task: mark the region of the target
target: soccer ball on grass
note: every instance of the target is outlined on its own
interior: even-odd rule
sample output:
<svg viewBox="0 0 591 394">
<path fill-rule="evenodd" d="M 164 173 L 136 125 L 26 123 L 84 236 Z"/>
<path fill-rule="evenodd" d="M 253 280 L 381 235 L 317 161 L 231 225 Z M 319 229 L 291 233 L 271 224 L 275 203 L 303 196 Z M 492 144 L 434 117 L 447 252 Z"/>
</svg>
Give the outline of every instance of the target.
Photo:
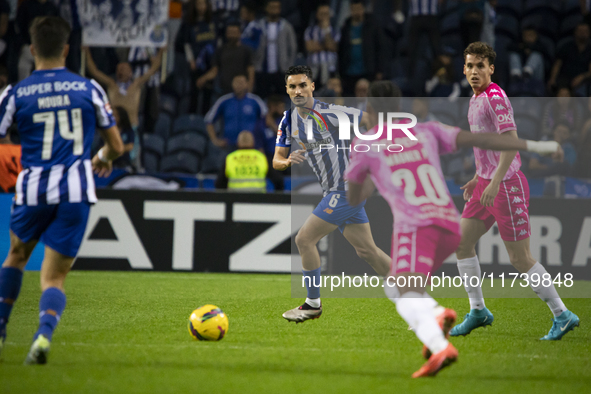
<svg viewBox="0 0 591 394">
<path fill-rule="evenodd" d="M 220 341 L 228 331 L 229 323 L 226 314 L 219 308 L 217 306 L 208 304 L 200 307 L 193 311 L 190 316 L 188 326 L 189 333 L 195 340 L 210 341 Z"/>
</svg>

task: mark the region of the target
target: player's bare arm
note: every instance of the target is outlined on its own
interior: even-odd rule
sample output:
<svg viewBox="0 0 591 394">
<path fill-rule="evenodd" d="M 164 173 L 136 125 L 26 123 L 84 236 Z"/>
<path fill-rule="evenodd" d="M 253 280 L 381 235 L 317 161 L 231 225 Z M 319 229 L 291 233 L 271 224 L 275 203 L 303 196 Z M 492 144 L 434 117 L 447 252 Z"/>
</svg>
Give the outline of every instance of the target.
<svg viewBox="0 0 591 394">
<path fill-rule="evenodd" d="M 347 193 L 347 199 L 349 202 L 349 204 L 354 206 L 359 204 L 371 196 L 376 187 L 370 177 L 367 177 L 363 184 L 358 183 L 350 181 L 347 182 L 349 187 Z"/>
<path fill-rule="evenodd" d="M 301 164 L 305 159 L 303 150 L 299 150 L 293 151 L 290 155 L 289 151 L 291 149 L 288 147 L 283 147 L 277 146 L 275 152 L 273 159 L 273 168 L 280 171 L 283 171 L 290 167 L 294 164 Z"/>
<path fill-rule="evenodd" d="M 538 142 L 519 139 L 515 130 L 513 130 L 500 135 L 493 133 L 484 133 L 476 134 L 466 131 L 462 131 L 457 135 L 456 144 L 459 147 L 477 147 L 481 149 L 503 151 L 500 158 L 503 158 L 503 153 L 507 154 L 508 165 L 503 171 L 500 164 L 495 175 L 497 184 L 496 189 L 498 193 L 498 187 L 510 165 L 517 150 L 522 150 L 536 152 L 543 154 L 552 154 L 555 160 L 561 161 L 563 156 L 563 151 L 559 144 L 554 141 L 546 141 L 541 144 Z M 476 185 L 479 176 L 475 174 L 474 178 L 460 188 L 464 191 L 464 200 L 469 200 Z"/>
<path fill-rule="evenodd" d="M 104 130 L 100 129 L 101 136 L 105 142 L 105 146 L 102 147 L 92 160 L 93 171 L 101 177 L 105 177 L 109 176 L 112 170 L 112 162 L 119 157 L 126 151 L 118 129 L 116 125 Z"/>
</svg>

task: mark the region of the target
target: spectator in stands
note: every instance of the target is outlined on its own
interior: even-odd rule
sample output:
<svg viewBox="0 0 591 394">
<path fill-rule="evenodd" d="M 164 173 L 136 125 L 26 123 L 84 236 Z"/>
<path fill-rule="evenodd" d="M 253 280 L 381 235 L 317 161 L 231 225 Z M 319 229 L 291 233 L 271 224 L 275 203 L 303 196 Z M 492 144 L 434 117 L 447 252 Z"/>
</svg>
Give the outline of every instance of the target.
<svg viewBox="0 0 591 394">
<path fill-rule="evenodd" d="M 6 65 L 7 61 L 7 46 L 8 44 L 6 35 L 8 31 L 9 23 L 10 6 L 7 0 L 0 0 L 0 65 Z"/>
<path fill-rule="evenodd" d="M 0 64 L 0 95 L 2 94 L 8 85 L 9 75 L 9 74 L 8 70 L 6 66 L 2 64 Z"/>
<path fill-rule="evenodd" d="M 157 55 L 151 59 L 152 64 L 149 70 L 139 78 L 134 79 L 131 66 L 128 62 L 120 62 L 117 66 L 115 79 L 108 76 L 97 68 L 95 64 L 89 49 L 85 48 L 87 64 L 87 69 L 91 77 L 95 78 L 98 82 L 106 88 L 109 97 L 110 103 L 113 107 L 121 107 L 125 109 L 129 117 L 130 122 L 135 134 L 135 149 L 130 153 L 132 162 L 139 168 L 139 114 L 139 110 L 142 88 L 159 69 L 162 61 L 162 55 L 165 49 L 164 47 L 159 50 Z"/>
<path fill-rule="evenodd" d="M 362 111 L 366 110 L 367 103 L 367 99 L 369 91 L 370 82 L 367 79 L 363 78 L 359 79 L 355 85 L 356 108 Z"/>
<path fill-rule="evenodd" d="M 285 94 L 285 86 L 284 71 L 288 68 L 294 65 L 297 52 L 297 46 L 295 33 L 291 24 L 285 19 L 280 17 L 281 13 L 281 1 L 277 0 L 269 0 L 265 7 L 266 17 L 260 22 L 263 32 L 260 44 L 254 56 L 254 62 L 257 75 L 257 81 L 256 90 L 259 95 L 264 98 L 271 94 Z"/>
<path fill-rule="evenodd" d="M 587 133 L 585 137 L 580 144 L 574 170 L 573 171 L 573 176 L 581 178 L 586 178 L 591 179 L 591 133 Z"/>
<path fill-rule="evenodd" d="M 533 26 L 526 26 L 522 31 L 522 42 L 510 44 L 508 48 L 510 65 L 510 73 L 513 78 L 532 78 L 541 81 L 545 81 L 544 72 L 544 60 L 543 56 L 544 48 L 542 44 L 539 40 L 538 34 Z"/>
<path fill-rule="evenodd" d="M 252 2 L 245 2 L 240 9 L 240 15 L 242 34 L 241 38 L 242 44 L 251 48 L 254 54 L 259 47 L 263 31 L 261 24 L 256 18 L 256 11 L 257 13 L 256 3 Z"/>
<path fill-rule="evenodd" d="M 431 112 L 430 114 L 429 102 L 427 99 L 421 98 L 414 98 L 412 102 L 412 112 L 417 118 L 417 122 L 422 122 L 439 121 Z"/>
<path fill-rule="evenodd" d="M 571 135 L 570 128 L 567 124 L 559 123 L 555 125 L 553 132 L 553 140 L 557 141 L 561 146 L 564 152 L 564 158 L 563 162 L 555 162 L 551 157 L 544 157 L 538 154 L 530 153 L 529 166 L 529 174 L 534 177 L 540 177 L 556 175 L 569 175 L 575 163 L 577 156 L 576 151 L 571 141 Z"/>
<path fill-rule="evenodd" d="M 159 101 L 161 74 L 159 69 L 152 74 L 145 86 L 142 95 L 141 106 L 143 102 L 143 108 L 139 109 L 138 113 L 143 115 L 143 131 L 152 132 L 154 124 L 156 123 L 159 110 Z M 127 59 L 132 69 L 133 78 L 136 79 L 149 72 L 151 67 L 151 59 L 157 54 L 158 48 L 150 47 L 139 47 L 130 47 L 128 52 Z"/>
<path fill-rule="evenodd" d="M 239 10 L 240 0 L 207 0 L 211 4 L 213 19 L 216 26 L 218 36 L 223 36 L 225 29 L 229 23 L 237 20 L 239 15 Z"/>
<path fill-rule="evenodd" d="M 439 55 L 432 64 L 433 73 L 431 78 L 425 82 L 425 91 L 428 96 L 435 97 L 450 97 L 452 98 L 459 97 L 461 92 L 461 84 L 456 80 L 453 68 L 453 63 L 452 54 L 448 52 Z"/>
<path fill-rule="evenodd" d="M 241 37 L 240 24 L 236 21 L 231 21 L 226 27 L 226 42 L 222 47 L 217 49 L 214 55 L 212 66 L 206 73 L 197 79 L 196 83 L 197 89 L 202 89 L 208 82 L 213 80 L 219 73 L 219 79 L 221 88 L 223 95 L 232 92 L 232 86 L 234 77 L 238 75 L 247 75 L 248 90 L 251 91 L 254 85 L 254 78 L 253 55 L 250 48 L 241 44 Z"/>
<path fill-rule="evenodd" d="M 268 111 L 264 121 L 264 126 L 259 128 L 264 131 L 261 133 L 256 133 L 255 136 L 256 147 L 261 147 L 267 158 L 269 167 L 268 177 L 274 185 L 276 191 L 284 190 L 284 177 L 285 173 L 274 169 L 272 165 L 272 160 L 275 152 L 276 138 L 280 122 L 284 115 L 285 109 L 285 102 L 282 96 L 276 95 L 271 95 L 267 100 Z"/>
<path fill-rule="evenodd" d="M 343 93 L 341 80 L 336 75 L 332 75 L 328 80 L 324 87 L 316 91 L 316 97 L 322 97 L 322 101 L 332 104 L 340 105 L 344 105 Z"/>
<path fill-rule="evenodd" d="M 481 36 L 484 22 L 485 4 L 485 0 L 462 0 L 457 11 L 461 14 L 460 27 L 460 32 L 463 41 L 464 47 L 466 47 L 473 42 L 479 41 Z"/>
<path fill-rule="evenodd" d="M 484 4 L 484 12 L 483 23 L 480 37 L 480 41 L 484 42 L 488 44 L 492 47 L 495 48 L 495 36 L 496 14 L 496 10 L 497 0 L 487 0 Z"/>
<path fill-rule="evenodd" d="M 113 168 L 127 168 L 133 165 L 130 156 L 130 152 L 134 149 L 135 139 L 135 134 L 130 121 L 127 111 L 122 107 L 119 106 L 114 108 L 113 112 L 124 146 L 124 154 L 113 162 Z"/>
<path fill-rule="evenodd" d="M 591 134 L 591 117 L 585 121 L 582 127 L 577 140 L 578 144 L 583 144 L 586 140 L 588 135 Z M 590 96 L 587 103 L 588 113 L 591 114 L 591 98 Z"/>
<path fill-rule="evenodd" d="M 182 23 L 179 30 L 176 41 L 175 50 L 183 52 L 191 70 L 191 98 L 189 111 L 193 113 L 204 114 L 210 109 L 213 87 L 213 82 L 209 81 L 200 88 L 199 92 L 197 89 L 197 80 L 211 68 L 216 46 L 216 29 L 212 17 L 212 12 L 210 3 L 206 0 L 191 0 L 186 18 Z M 199 95 L 201 95 L 201 104 L 198 109 Z"/>
<path fill-rule="evenodd" d="M 321 4 L 316 11 L 316 20 L 313 24 L 306 28 L 304 35 L 307 55 L 307 64 L 312 69 L 313 77 L 317 87 L 320 87 L 327 83 L 329 77 L 337 71 L 337 54 L 338 44 L 340 40 L 340 31 L 332 27 L 330 23 L 331 15 L 331 10 L 328 4 Z"/>
<path fill-rule="evenodd" d="M 269 167 L 267 159 L 265 155 L 255 148 L 255 140 L 253 134 L 246 130 L 239 133 L 237 140 L 237 150 L 227 155 L 225 161 L 220 170 L 215 183 L 216 188 L 240 192 L 266 192 L 266 179 Z"/>
<path fill-rule="evenodd" d="M 29 28 L 32 22 L 36 17 L 43 16 L 58 16 L 58 10 L 52 1 L 44 0 L 24 0 L 19 6 L 17 11 L 16 22 L 17 32 L 20 39 L 20 54 L 18 64 L 18 80 L 22 80 L 30 75 L 34 67 L 34 58 L 30 51 L 31 40 L 29 32 Z"/>
<path fill-rule="evenodd" d="M 553 66 L 548 84 L 549 89 L 566 84 L 576 92 L 583 96 L 588 96 L 588 90 L 587 86 L 591 75 L 591 55 L 590 26 L 584 23 L 580 23 L 576 28 L 574 32 L 574 40 L 565 44 L 559 49 Z"/>
<path fill-rule="evenodd" d="M 380 27 L 370 15 L 365 14 L 365 6 L 361 0 L 351 0 L 350 7 L 351 17 L 346 20 L 341 30 L 341 39 L 339 43 L 339 72 L 343 85 L 343 89 L 346 96 L 352 95 L 354 91 L 354 86 L 359 79 L 364 78 L 369 80 L 382 79 L 385 66 L 384 61 L 385 45 L 383 33 Z"/>
<path fill-rule="evenodd" d="M 583 16 L 583 22 L 591 26 L 591 1 L 589 0 L 579 0 L 580 2 L 581 13 Z"/>
<path fill-rule="evenodd" d="M 265 131 L 264 136 L 266 141 L 256 144 L 264 147 L 265 154 L 272 160 L 275 150 L 276 138 L 280 121 L 284 115 L 285 109 L 285 102 L 281 96 L 277 95 L 271 95 L 267 100 L 268 111 L 265 117 Z"/>
<path fill-rule="evenodd" d="M 253 132 L 257 132 L 261 119 L 265 119 L 267 112 L 267 108 L 264 102 L 256 95 L 248 92 L 248 82 L 245 75 L 236 75 L 232 82 L 233 93 L 225 94 L 217 100 L 205 117 L 205 121 L 208 133 L 213 144 L 230 152 L 236 149 L 238 135 L 241 131 L 246 130 Z M 221 138 L 217 134 L 213 123 L 220 119 L 223 121 L 223 130 Z"/>
<path fill-rule="evenodd" d="M 12 145 L 10 133 L 7 133 L 5 137 L 0 138 L 0 192 L 14 192 L 15 187 L 18 175 L 22 171 L 21 158 L 21 146 L 13 144 Z"/>
<path fill-rule="evenodd" d="M 410 1 L 409 6 L 410 22 L 409 20 L 410 27 L 408 39 L 408 54 L 410 62 L 409 69 L 409 78 L 414 79 L 417 62 L 420 52 L 424 50 L 424 47 L 419 46 L 419 41 L 422 35 L 426 34 L 435 58 L 439 54 L 440 46 L 439 15 L 439 6 L 442 0 L 429 0 L 425 1 Z"/>
<path fill-rule="evenodd" d="M 559 88 L 556 99 L 552 99 L 545 107 L 542 116 L 542 137 L 550 137 L 557 124 L 561 123 L 567 125 L 572 131 L 578 131 L 581 123 L 583 114 L 580 113 L 580 109 L 577 105 L 573 105 L 573 99 L 571 96 L 571 90 L 566 86 Z"/>
</svg>

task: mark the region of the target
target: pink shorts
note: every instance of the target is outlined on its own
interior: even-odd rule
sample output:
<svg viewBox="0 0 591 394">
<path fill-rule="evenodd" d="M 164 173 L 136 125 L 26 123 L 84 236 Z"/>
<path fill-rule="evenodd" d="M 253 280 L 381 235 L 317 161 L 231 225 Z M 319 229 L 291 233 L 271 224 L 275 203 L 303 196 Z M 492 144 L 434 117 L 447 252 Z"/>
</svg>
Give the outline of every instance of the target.
<svg viewBox="0 0 591 394">
<path fill-rule="evenodd" d="M 461 237 L 460 233 L 453 232 L 435 225 L 421 227 L 413 232 L 399 232 L 395 231 L 393 235 L 391 255 L 392 259 L 391 274 L 394 275 L 404 272 L 419 273 L 426 275 L 434 272 L 441 266 L 444 260 L 452 254 L 456 250 L 460 243 Z"/>
<path fill-rule="evenodd" d="M 530 237 L 531 231 L 528 212 L 529 200 L 529 186 L 526 178 L 521 171 L 519 171 L 509 179 L 501 182 L 498 193 L 495 199 L 492 207 L 485 207 L 480 203 L 480 199 L 484 190 L 489 185 L 490 180 L 479 178 L 471 198 L 465 205 L 461 217 L 477 219 L 484 221 L 487 231 L 497 221 L 501 238 L 505 241 L 519 241 Z"/>
</svg>

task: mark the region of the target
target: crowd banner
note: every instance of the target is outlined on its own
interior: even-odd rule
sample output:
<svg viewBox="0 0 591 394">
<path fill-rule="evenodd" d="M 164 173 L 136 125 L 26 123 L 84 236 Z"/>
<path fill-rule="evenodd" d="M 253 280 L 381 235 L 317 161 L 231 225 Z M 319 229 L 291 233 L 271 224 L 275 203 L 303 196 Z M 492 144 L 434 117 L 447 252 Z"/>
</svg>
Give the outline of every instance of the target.
<svg viewBox="0 0 591 394">
<path fill-rule="evenodd" d="M 166 45 L 168 40 L 167 24 L 169 15 L 169 0 L 77 0 L 78 11 L 82 30 L 82 42 L 84 46 L 119 47 L 137 46 L 162 47 Z"/>
</svg>

